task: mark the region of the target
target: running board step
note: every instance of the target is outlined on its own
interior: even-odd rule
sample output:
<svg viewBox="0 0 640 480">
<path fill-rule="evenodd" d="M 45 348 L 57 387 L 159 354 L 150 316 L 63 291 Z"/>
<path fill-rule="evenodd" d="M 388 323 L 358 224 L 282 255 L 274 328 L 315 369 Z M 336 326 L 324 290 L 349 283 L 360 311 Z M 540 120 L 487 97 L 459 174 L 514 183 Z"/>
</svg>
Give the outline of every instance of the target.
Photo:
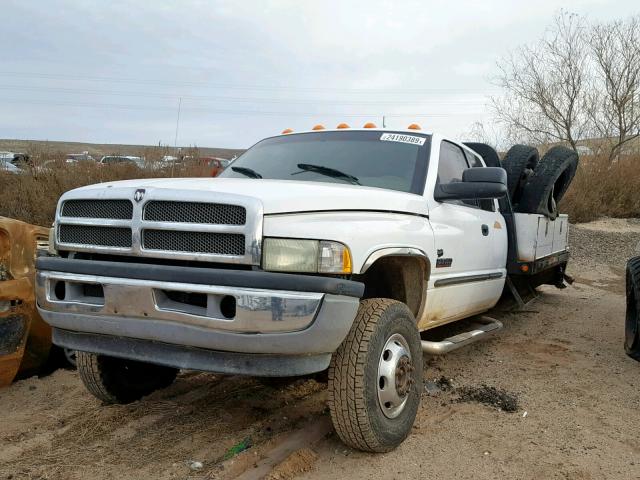
<svg viewBox="0 0 640 480">
<path fill-rule="evenodd" d="M 423 352 L 435 355 L 441 355 L 445 354 L 472 343 L 484 339 L 503 328 L 502 322 L 486 316 L 482 316 L 477 319 L 484 324 L 479 328 L 450 337 L 440 341 L 421 341 L 422 348 Z"/>
</svg>

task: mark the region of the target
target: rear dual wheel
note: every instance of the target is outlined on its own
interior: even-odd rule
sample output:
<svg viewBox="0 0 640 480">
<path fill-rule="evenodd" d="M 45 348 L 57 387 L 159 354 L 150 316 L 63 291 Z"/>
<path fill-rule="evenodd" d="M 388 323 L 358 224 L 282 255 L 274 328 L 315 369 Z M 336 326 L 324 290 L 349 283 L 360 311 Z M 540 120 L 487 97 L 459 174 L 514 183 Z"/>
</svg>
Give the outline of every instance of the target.
<svg viewBox="0 0 640 480">
<path fill-rule="evenodd" d="M 387 299 L 367 299 L 362 301 L 354 323 L 347 337 L 333 356 L 329 369 L 328 391 L 330 412 L 335 429 L 344 443 L 356 449 L 373 452 L 387 452 L 398 446 L 410 433 L 419 406 L 422 383 L 422 354 L 420 338 L 414 317 L 406 305 L 398 301 Z"/>
</svg>

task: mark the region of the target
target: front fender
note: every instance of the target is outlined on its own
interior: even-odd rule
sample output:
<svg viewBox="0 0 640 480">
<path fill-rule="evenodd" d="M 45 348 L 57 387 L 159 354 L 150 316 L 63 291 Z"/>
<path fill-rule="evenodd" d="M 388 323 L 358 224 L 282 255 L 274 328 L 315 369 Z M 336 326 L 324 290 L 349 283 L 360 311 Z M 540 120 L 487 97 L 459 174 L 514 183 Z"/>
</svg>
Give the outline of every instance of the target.
<svg viewBox="0 0 640 480">
<path fill-rule="evenodd" d="M 427 218 L 423 216 L 392 212 L 341 211 L 339 212 L 319 212 L 265 215 L 263 227 L 263 237 L 279 237 L 338 241 L 347 245 L 351 253 L 354 273 L 364 273 L 376 260 L 393 252 L 402 251 L 401 255 L 412 254 L 426 258 L 434 258 L 435 250 L 433 230 Z"/>
</svg>

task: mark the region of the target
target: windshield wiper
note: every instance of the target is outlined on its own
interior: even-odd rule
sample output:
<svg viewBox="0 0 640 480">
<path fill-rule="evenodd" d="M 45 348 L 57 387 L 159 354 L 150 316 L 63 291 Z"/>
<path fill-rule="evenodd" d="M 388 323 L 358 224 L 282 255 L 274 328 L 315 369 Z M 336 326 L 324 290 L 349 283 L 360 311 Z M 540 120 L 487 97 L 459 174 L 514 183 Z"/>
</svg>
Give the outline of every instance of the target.
<svg viewBox="0 0 640 480">
<path fill-rule="evenodd" d="M 330 177 L 335 178 L 341 178 L 347 180 L 356 185 L 360 185 L 358 178 L 349 174 L 343 172 L 339 170 L 324 166 L 319 165 L 307 164 L 302 164 L 297 164 L 297 167 L 304 171 L 309 171 Z"/>
<path fill-rule="evenodd" d="M 239 173 L 251 178 L 259 179 L 263 178 L 262 175 L 261 175 L 254 170 L 250 168 L 233 166 L 230 168 L 235 172 Z"/>
</svg>

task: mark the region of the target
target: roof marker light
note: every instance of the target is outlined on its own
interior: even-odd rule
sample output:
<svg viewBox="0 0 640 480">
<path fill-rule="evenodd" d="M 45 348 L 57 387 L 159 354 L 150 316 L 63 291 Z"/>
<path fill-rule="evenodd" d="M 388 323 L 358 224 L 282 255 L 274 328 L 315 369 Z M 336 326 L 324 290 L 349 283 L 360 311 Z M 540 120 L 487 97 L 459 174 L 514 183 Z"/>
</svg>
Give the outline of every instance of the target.
<svg viewBox="0 0 640 480">
<path fill-rule="evenodd" d="M 315 131 L 318 130 L 324 130 L 325 128 L 322 124 L 318 124 L 316 125 L 311 129 Z"/>
<path fill-rule="evenodd" d="M 344 123 L 341 123 L 335 128 L 340 129 L 345 129 L 350 128 L 348 124 Z"/>
<path fill-rule="evenodd" d="M 414 130 L 421 130 L 421 129 L 420 125 L 416 124 L 417 123 L 413 123 L 407 127 L 407 129 Z"/>
<path fill-rule="evenodd" d="M 288 134 L 293 132 L 294 131 L 290 128 L 288 128 L 284 130 L 280 133 L 284 134 Z"/>
<path fill-rule="evenodd" d="M 363 128 L 377 128 L 377 127 L 374 123 L 370 122 L 369 122 L 365 124 Z"/>
</svg>

